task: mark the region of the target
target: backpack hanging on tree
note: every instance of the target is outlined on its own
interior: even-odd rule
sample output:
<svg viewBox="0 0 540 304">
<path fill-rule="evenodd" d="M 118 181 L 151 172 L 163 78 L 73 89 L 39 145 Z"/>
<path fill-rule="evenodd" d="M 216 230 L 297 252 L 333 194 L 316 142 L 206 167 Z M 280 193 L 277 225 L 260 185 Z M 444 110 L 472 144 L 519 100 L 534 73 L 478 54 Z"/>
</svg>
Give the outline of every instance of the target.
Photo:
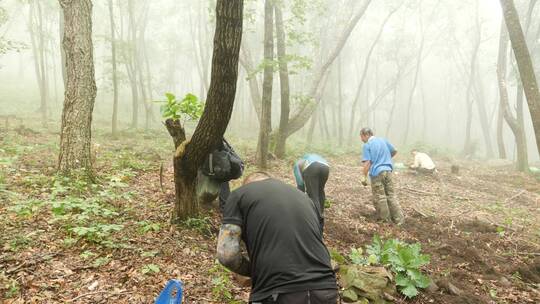
<svg viewBox="0 0 540 304">
<path fill-rule="evenodd" d="M 201 169 L 203 174 L 215 180 L 223 182 L 238 178 L 242 175 L 244 166 L 242 161 L 225 139 L 223 139 L 222 145 L 217 149 L 210 153 L 207 158 Z"/>
</svg>

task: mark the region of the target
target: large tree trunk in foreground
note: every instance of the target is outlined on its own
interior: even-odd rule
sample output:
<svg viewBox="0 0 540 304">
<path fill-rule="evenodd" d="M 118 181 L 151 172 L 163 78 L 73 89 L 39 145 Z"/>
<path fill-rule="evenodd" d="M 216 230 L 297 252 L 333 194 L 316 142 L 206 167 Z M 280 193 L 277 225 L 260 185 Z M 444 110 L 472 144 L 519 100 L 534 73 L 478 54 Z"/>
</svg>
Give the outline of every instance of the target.
<svg viewBox="0 0 540 304">
<path fill-rule="evenodd" d="M 506 66 L 508 42 L 508 38 L 506 34 L 506 30 L 503 23 L 501 26 L 498 61 L 497 66 L 497 75 L 499 87 L 500 105 L 504 118 L 514 134 L 517 148 L 517 169 L 520 171 L 524 171 L 528 170 L 528 156 L 525 136 L 522 128 L 517 118 L 512 115 L 509 103 L 506 81 Z"/>
<path fill-rule="evenodd" d="M 285 33 L 282 13 L 279 4 L 275 4 L 275 16 L 277 48 L 277 55 L 279 63 L 279 67 L 281 102 L 281 108 L 279 128 L 281 130 L 286 130 L 288 126 L 290 110 L 290 99 L 289 76 L 286 54 L 286 48 Z M 282 132 L 277 134 L 275 152 L 277 158 L 282 158 L 285 156 L 286 148 L 286 138 Z M 313 131 L 313 128 L 309 129 Z"/>
<path fill-rule="evenodd" d="M 540 93 L 530 55 L 520 23 L 518 15 L 513 0 L 500 0 L 506 25 L 514 52 L 528 105 L 534 129 L 538 152 L 540 152 Z"/>
<path fill-rule="evenodd" d="M 273 45 L 273 0 L 265 0 L 264 41 L 264 59 L 266 63 L 264 69 L 261 116 L 258 143 L 257 162 L 259 167 L 263 169 L 267 168 L 267 160 L 268 156 L 271 127 L 271 111 L 272 95 L 273 73 L 273 67 L 269 63 L 273 61 L 273 54 L 274 50 Z"/>
<path fill-rule="evenodd" d="M 91 150 L 91 130 L 92 114 L 97 90 L 95 82 L 93 56 L 92 31 L 92 0 L 59 0 L 64 14 L 64 30 L 63 45 L 66 56 L 66 65 L 67 79 L 62 117 L 58 170 L 64 173 L 68 173 L 75 169 L 84 168 L 90 177 L 92 173 Z"/>
<path fill-rule="evenodd" d="M 231 116 L 236 92 L 239 52 L 242 34 L 242 26 L 243 0 L 218 0 L 216 4 L 216 28 L 214 38 L 214 44 L 210 85 L 203 114 L 190 141 L 185 141 L 185 132 L 179 122 L 167 122 L 166 126 L 175 143 L 176 151 L 173 162 L 175 171 L 174 176 L 176 199 L 171 221 L 176 223 L 184 219 L 197 215 L 199 210 L 199 202 L 196 194 L 197 178 L 197 170 L 203 163 L 208 154 L 220 144 Z"/>
</svg>

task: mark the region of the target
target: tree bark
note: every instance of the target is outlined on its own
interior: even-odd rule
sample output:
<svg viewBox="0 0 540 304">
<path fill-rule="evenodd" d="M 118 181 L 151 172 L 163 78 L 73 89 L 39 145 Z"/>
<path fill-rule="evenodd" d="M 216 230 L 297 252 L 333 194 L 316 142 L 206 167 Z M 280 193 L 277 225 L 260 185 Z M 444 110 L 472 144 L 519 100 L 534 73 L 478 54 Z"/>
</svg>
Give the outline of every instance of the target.
<svg viewBox="0 0 540 304">
<path fill-rule="evenodd" d="M 506 66 L 508 42 L 507 32 L 502 22 L 501 29 L 499 47 L 499 51 L 497 67 L 497 75 L 499 87 L 500 103 L 504 118 L 512 131 L 515 137 L 517 152 L 517 169 L 520 171 L 528 171 L 528 159 L 526 141 L 523 130 L 517 119 L 511 113 L 506 82 Z"/>
<path fill-rule="evenodd" d="M 285 33 L 281 8 L 278 4 L 274 5 L 276 31 L 277 53 L 279 66 L 280 88 L 281 108 L 279 128 L 281 130 L 286 130 L 288 126 L 290 110 L 290 93 L 289 78 L 288 65 L 286 55 L 286 50 Z M 275 151 L 276 157 L 281 159 L 285 156 L 286 148 L 286 138 L 283 133 L 279 132 L 277 135 Z"/>
<path fill-rule="evenodd" d="M 269 147 L 269 143 L 271 127 L 271 110 L 272 96 L 273 74 L 273 69 L 272 65 L 274 48 L 273 43 L 273 0 L 266 0 L 265 3 L 264 38 L 264 60 L 265 64 L 263 78 L 262 104 L 261 113 L 260 127 L 259 131 L 257 161 L 259 167 L 263 169 L 267 169 L 267 162 Z"/>
<path fill-rule="evenodd" d="M 118 83 L 117 74 L 116 51 L 116 44 L 114 16 L 114 10 L 112 0 L 108 0 L 108 4 L 110 19 L 111 41 L 112 70 L 113 94 L 113 101 L 112 124 L 112 135 L 117 137 L 118 129 L 117 120 L 118 114 Z"/>
<path fill-rule="evenodd" d="M 235 98 L 238 73 L 238 67 L 239 53 L 242 35 L 243 0 L 217 0 L 216 7 L 216 26 L 214 38 L 211 78 L 205 108 L 193 135 L 189 141 L 185 141 L 185 133 L 179 122 L 174 122 L 174 130 L 167 126 L 177 147 L 174 158 L 174 176 L 176 199 L 171 222 L 176 223 L 184 219 L 197 215 L 199 210 L 199 202 L 196 194 L 197 178 L 197 170 L 203 163 L 208 154 L 220 144 L 230 119 Z"/>
<path fill-rule="evenodd" d="M 500 159 L 505 159 L 507 158 L 505 145 L 503 133 L 504 110 L 502 106 L 502 102 L 500 102 L 499 107 L 497 119 L 497 140 L 499 156 Z"/>
<path fill-rule="evenodd" d="M 63 45 L 66 56 L 67 83 L 63 108 L 60 138 L 60 148 L 58 164 L 58 170 L 63 173 L 68 174 L 74 170 L 81 168 L 85 170 L 88 176 L 92 177 L 91 142 L 91 130 L 92 114 L 97 90 L 95 82 L 93 56 L 92 31 L 92 0 L 59 0 L 60 4 L 63 10 L 65 29 L 64 27 Z"/>
<path fill-rule="evenodd" d="M 540 94 L 532 62 L 522 29 L 520 24 L 518 15 L 513 0 L 500 0 L 506 25 L 516 60 L 523 85 L 534 129 L 537 147 L 537 151 L 540 152 Z"/>
</svg>

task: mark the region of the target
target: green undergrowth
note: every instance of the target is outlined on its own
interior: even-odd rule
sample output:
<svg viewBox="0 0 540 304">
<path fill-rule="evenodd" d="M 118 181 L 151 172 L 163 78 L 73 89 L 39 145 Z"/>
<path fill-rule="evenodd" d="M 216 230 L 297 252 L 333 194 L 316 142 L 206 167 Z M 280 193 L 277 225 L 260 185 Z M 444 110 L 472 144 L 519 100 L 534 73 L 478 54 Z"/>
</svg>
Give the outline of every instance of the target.
<svg viewBox="0 0 540 304">
<path fill-rule="evenodd" d="M 239 304 L 243 302 L 235 300 L 234 296 L 231 292 L 234 286 L 230 278 L 231 272 L 220 264 L 217 261 L 209 271 L 209 274 L 212 278 L 212 296 L 214 300 L 221 303 L 234 304 Z"/>
<path fill-rule="evenodd" d="M 382 240 L 378 235 L 373 237 L 372 243 L 365 247 L 365 251 L 361 248 L 352 248 L 350 253 L 346 258 L 336 251 L 331 251 L 332 259 L 341 265 L 382 266 L 391 271 L 394 276 L 395 283 L 401 293 L 409 298 L 417 296 L 420 289 L 427 288 L 431 283 L 430 278 L 422 272 L 422 267 L 430 263 L 430 256 L 425 254 L 421 253 L 421 245 L 418 243 L 411 244 L 395 239 Z"/>
<path fill-rule="evenodd" d="M 134 173 L 127 169 L 110 176 L 102 176 L 97 184 L 76 176 L 69 177 L 61 176 L 53 176 L 48 179 L 38 175 L 33 179 L 27 179 L 40 183 L 41 194 L 39 198 L 18 194 L 6 210 L 22 221 L 28 221 L 35 217 L 41 218 L 45 217 L 48 223 L 57 227 L 65 232 L 65 239 L 63 245 L 69 247 L 79 241 L 83 241 L 114 248 L 119 246 L 116 235 L 124 229 L 122 213 L 127 211 L 125 207 L 121 212 L 115 205 L 119 202 L 132 199 L 134 193 L 128 190 L 127 180 L 133 177 Z"/>
</svg>

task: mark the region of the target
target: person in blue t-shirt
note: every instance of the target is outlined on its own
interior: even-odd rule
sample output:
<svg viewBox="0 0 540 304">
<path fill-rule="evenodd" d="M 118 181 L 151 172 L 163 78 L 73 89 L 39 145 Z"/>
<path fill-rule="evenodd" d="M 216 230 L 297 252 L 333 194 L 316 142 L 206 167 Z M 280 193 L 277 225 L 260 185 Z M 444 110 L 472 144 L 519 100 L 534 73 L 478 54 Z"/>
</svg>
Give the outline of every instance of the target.
<svg viewBox="0 0 540 304">
<path fill-rule="evenodd" d="M 296 162 L 293 168 L 294 176 L 299 190 L 306 193 L 314 203 L 320 217 L 321 227 L 324 225 L 324 206 L 326 198 L 324 188 L 329 176 L 329 164 L 324 158 L 316 154 L 306 154 Z"/>
<path fill-rule="evenodd" d="M 360 133 L 361 140 L 364 142 L 362 157 L 363 167 L 362 184 L 367 187 L 367 178 L 368 174 L 371 181 L 371 186 L 373 195 L 374 205 L 379 219 L 387 221 L 392 221 L 400 226 L 404 221 L 403 213 L 395 194 L 394 185 L 392 178 L 392 174 L 393 166 L 392 159 L 398 152 L 391 143 L 386 139 L 373 136 L 373 131 L 369 128 L 363 128 Z"/>
</svg>

